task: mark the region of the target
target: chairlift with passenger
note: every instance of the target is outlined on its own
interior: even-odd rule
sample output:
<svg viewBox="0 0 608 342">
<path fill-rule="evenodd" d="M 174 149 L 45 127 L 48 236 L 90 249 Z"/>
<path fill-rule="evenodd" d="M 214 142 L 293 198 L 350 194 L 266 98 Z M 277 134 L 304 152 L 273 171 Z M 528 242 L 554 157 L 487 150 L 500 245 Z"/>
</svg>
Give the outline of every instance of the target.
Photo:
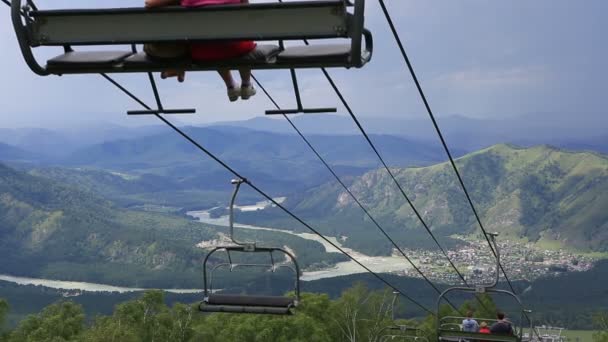
<svg viewBox="0 0 608 342">
<path fill-rule="evenodd" d="M 523 332 L 523 325 L 515 328 L 513 335 L 486 334 L 475 332 L 471 332 L 461 331 L 459 323 L 466 317 L 445 316 L 447 317 L 438 317 L 437 330 L 438 341 L 452 341 L 456 342 L 465 340 L 468 341 L 488 341 L 511 342 L 522 342 Z M 521 301 L 517 295 L 510 291 L 495 288 L 498 284 L 500 273 L 500 252 L 496 239 L 497 233 L 488 233 L 487 235 L 491 242 L 496 253 L 496 276 L 492 283 L 479 285 L 475 287 L 452 287 L 447 289 L 440 294 L 437 300 L 437 312 L 439 312 L 442 300 L 446 298 L 449 293 L 455 292 L 475 294 L 484 293 L 489 293 L 504 294 L 514 298 L 520 308 L 521 316 L 520 322 L 522 325 L 525 318 L 530 324 L 529 319 Z M 494 321 L 494 319 L 482 319 L 486 321 Z"/>
<path fill-rule="evenodd" d="M 365 0 L 316 0 L 272 3 L 213 5 L 195 8 L 165 7 L 151 9 L 139 8 L 38 10 L 33 0 L 27 0 L 23 7 L 22 0 L 14 0 L 11 4 L 11 17 L 22 55 L 31 70 L 40 76 L 73 74 L 148 73 L 176 69 L 187 71 L 205 71 L 223 69 L 236 69 L 244 67 L 254 69 L 290 69 L 297 107 L 293 109 L 267 110 L 266 115 L 280 114 L 315 113 L 337 112 L 337 108 L 303 108 L 295 69 L 309 68 L 362 67 L 371 60 L 373 49 L 373 38 L 371 32 L 364 27 Z M 208 62 L 194 61 L 190 58 L 159 60 L 150 57 L 144 52 L 137 52 L 137 44 L 154 43 L 194 43 L 218 41 L 235 40 L 279 41 L 279 44 L 259 44 L 254 51 L 239 58 Z M 64 53 L 47 60 L 44 66 L 39 64 L 33 53 L 34 47 L 63 47 Z M 122 45 L 127 47 L 120 50 L 75 51 L 74 46 Z M 136 114 L 192 114 L 196 110 L 159 110 L 147 111 Z M 308 40 L 323 40 L 336 38 L 347 39 L 349 43 L 308 45 Z M 307 45 L 285 46 L 285 40 L 304 40 Z"/>
<path fill-rule="evenodd" d="M 365 0 L 355 0 L 353 4 L 347 0 L 299 1 L 280 3 L 264 3 L 215 5 L 193 8 L 169 7 L 149 9 L 141 8 L 39 10 L 31 0 L 22 7 L 22 0 L 14 0 L 12 4 L 11 16 L 22 54 L 31 70 L 40 76 L 71 74 L 155 72 L 177 67 L 189 71 L 199 71 L 246 67 L 254 69 L 292 69 L 330 67 L 361 68 L 371 59 L 373 47 L 372 33 L 364 27 Z M 185 60 L 166 62 L 153 61 L 143 53 L 135 53 L 129 48 L 118 51 L 74 51 L 73 46 L 127 45 L 150 43 L 205 42 L 228 40 L 282 41 L 289 40 L 321 40 L 335 38 L 349 39 L 347 44 L 325 44 L 287 47 L 276 45 L 260 45 L 252 55 L 218 62 L 202 63 Z M 47 61 L 45 67 L 39 64 L 33 54 L 32 47 L 63 47 L 64 53 Z M 353 14 L 348 11 L 349 7 L 354 7 Z"/>
</svg>

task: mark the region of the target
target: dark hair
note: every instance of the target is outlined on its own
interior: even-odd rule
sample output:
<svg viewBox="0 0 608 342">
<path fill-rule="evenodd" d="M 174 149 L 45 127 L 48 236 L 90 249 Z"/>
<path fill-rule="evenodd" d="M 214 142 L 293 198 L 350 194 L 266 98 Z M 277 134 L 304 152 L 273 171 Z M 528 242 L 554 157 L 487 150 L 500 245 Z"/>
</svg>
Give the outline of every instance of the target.
<svg viewBox="0 0 608 342">
<path fill-rule="evenodd" d="M 501 320 L 505 318 L 505 314 L 502 312 L 498 311 L 497 313 L 497 317 L 500 321 Z"/>
<path fill-rule="evenodd" d="M 471 310 L 470 309 L 467 313 L 467 317 L 470 318 L 474 317 L 473 316 L 473 311 Z"/>
</svg>

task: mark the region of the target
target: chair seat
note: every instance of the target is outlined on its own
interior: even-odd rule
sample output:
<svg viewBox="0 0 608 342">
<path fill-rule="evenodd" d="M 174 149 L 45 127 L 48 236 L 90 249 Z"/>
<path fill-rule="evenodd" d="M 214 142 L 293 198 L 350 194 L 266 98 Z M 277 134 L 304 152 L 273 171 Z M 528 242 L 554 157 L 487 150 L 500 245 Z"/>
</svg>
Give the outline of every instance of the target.
<svg viewBox="0 0 608 342">
<path fill-rule="evenodd" d="M 199 309 L 201 312 L 216 313 L 226 313 L 259 314 L 282 315 L 293 315 L 292 307 L 259 307 L 243 306 L 221 305 L 210 305 L 203 302 L 199 305 Z"/>
<path fill-rule="evenodd" d="M 111 66 L 121 62 L 132 54 L 130 51 L 80 51 L 78 52 L 68 52 L 53 58 L 47 61 L 47 66 L 49 69 L 56 68 L 81 68 L 85 67 L 96 68 L 100 67 L 102 68 Z"/>
<path fill-rule="evenodd" d="M 206 303 L 210 305 L 242 306 L 261 307 L 269 307 L 286 308 L 294 306 L 295 299 L 290 297 L 276 296 L 253 296 L 231 295 L 212 294 L 207 298 Z"/>
<path fill-rule="evenodd" d="M 468 332 L 452 330 L 441 330 L 439 333 L 439 341 L 458 341 L 467 340 L 472 342 L 475 341 L 487 341 L 510 342 L 517 342 L 521 340 L 516 336 L 507 335 L 489 334 L 485 334 L 472 332 Z"/>
<path fill-rule="evenodd" d="M 287 48 L 277 56 L 277 63 L 281 64 L 284 63 L 315 63 L 338 62 L 346 63 L 349 59 L 351 54 L 351 46 L 348 44 L 316 44 L 318 45 L 299 46 Z"/>
<path fill-rule="evenodd" d="M 202 68 L 227 67 L 243 65 L 249 65 L 266 64 L 274 62 L 275 56 L 279 53 L 280 49 L 278 46 L 269 44 L 258 44 L 258 46 L 251 52 L 241 57 L 211 62 L 193 61 L 190 59 L 172 59 L 164 60 L 151 57 L 143 52 L 135 54 L 124 60 L 124 68 L 128 70 L 139 69 L 151 69 L 155 70 L 159 68 L 181 66 L 187 70 L 191 68 Z"/>
</svg>

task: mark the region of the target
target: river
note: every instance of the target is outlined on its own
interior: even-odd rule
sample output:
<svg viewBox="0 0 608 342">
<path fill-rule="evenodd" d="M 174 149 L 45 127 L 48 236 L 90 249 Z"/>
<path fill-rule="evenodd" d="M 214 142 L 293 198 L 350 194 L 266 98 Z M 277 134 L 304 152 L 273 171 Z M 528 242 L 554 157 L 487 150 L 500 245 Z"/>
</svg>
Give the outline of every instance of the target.
<svg viewBox="0 0 608 342">
<path fill-rule="evenodd" d="M 42 286 L 55 289 L 66 290 L 76 290 L 92 292 L 116 292 L 121 293 L 145 291 L 150 289 L 142 288 L 122 287 L 116 286 L 93 283 L 84 282 L 64 281 L 44 279 L 23 277 L 19 277 L 8 275 L 0 275 L 0 281 L 4 281 L 14 283 L 21 285 L 29 285 Z M 189 294 L 202 292 L 202 289 L 165 289 L 163 291 L 180 294 Z"/>
<path fill-rule="evenodd" d="M 76 290 L 94 292 L 116 292 L 121 293 L 145 291 L 146 288 L 124 287 L 93 283 L 55 280 L 12 276 L 13 275 L 0 275 L 0 280 L 21 285 L 31 285 L 42 286 L 62 290 Z M 393 272 L 402 272 L 410 268 L 403 258 L 397 255 L 380 257 L 366 255 L 350 248 L 343 246 L 337 238 L 326 236 L 328 240 L 351 255 L 367 267 L 376 272 L 382 273 Z M 352 260 L 338 263 L 333 267 L 315 271 L 304 271 L 301 277 L 302 281 L 310 281 L 347 275 L 363 273 L 368 272 Z M 272 228 L 241 224 L 235 224 L 235 227 L 241 229 L 271 231 L 279 233 L 288 234 L 304 239 L 318 242 L 325 248 L 326 253 L 340 253 L 336 248 L 316 234 L 310 233 L 298 233 L 285 229 Z M 228 216 L 223 216 L 219 218 L 211 218 L 209 213 L 210 210 L 193 211 L 186 213 L 201 222 L 214 225 L 228 227 Z M 271 204 L 266 201 L 251 205 L 237 207 L 241 210 L 247 211 L 262 210 Z M 189 294 L 202 292 L 201 289 L 165 289 L 164 291 L 181 294 Z"/>
<path fill-rule="evenodd" d="M 403 272 L 411 267 L 402 256 L 393 255 L 391 256 L 369 256 L 347 247 L 344 247 L 336 237 L 332 237 L 326 236 L 327 239 L 351 255 L 367 267 L 376 272 L 382 273 L 393 272 Z M 304 271 L 301 277 L 302 281 L 309 281 L 368 272 L 352 260 L 338 263 L 333 267 L 316 271 Z M 298 233 L 285 229 L 281 229 L 264 227 L 235 223 L 235 228 L 254 230 L 259 230 L 270 231 L 287 234 L 314 241 L 321 243 L 324 247 L 327 253 L 340 253 L 336 248 L 316 234 L 310 233 Z M 209 212 L 211 210 L 191 211 L 186 214 L 199 220 L 198 221 L 209 224 L 228 227 L 229 225 L 228 215 L 217 218 L 211 218 Z M 261 202 L 251 206 L 239 207 L 248 210 L 262 210 L 267 207 L 267 202 Z"/>
</svg>

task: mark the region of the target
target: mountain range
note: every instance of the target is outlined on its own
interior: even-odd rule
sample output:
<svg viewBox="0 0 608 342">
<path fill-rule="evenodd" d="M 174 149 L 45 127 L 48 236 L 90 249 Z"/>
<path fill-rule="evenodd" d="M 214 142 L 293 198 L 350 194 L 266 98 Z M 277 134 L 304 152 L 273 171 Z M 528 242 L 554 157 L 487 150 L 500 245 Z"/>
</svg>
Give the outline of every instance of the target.
<svg viewBox="0 0 608 342">
<path fill-rule="evenodd" d="M 534 242 L 543 241 L 557 242 L 565 247 L 582 250 L 608 251 L 608 157 L 592 152 L 570 152 L 547 146 L 523 148 L 503 144 L 481 150 L 458 159 L 456 163 L 483 223 L 487 231 L 497 231 L 508 237 Z M 480 230 L 451 166 L 447 162 L 430 166 L 411 168 L 396 168 L 392 170 L 400 184 L 426 222 L 437 235 L 448 244 L 451 234 L 473 234 Z M 388 243 L 381 244 L 382 236 L 343 188 L 332 182 L 287 199 L 287 204 L 290 209 L 322 226 L 331 227 L 326 233 L 336 236 L 348 235 L 347 245 L 369 251 L 369 245 L 383 246 L 386 254 L 392 249 Z M 349 180 L 348 185 L 352 192 L 369 211 L 400 244 L 415 248 L 431 241 L 385 169 L 377 169 Z M 240 213 L 238 220 L 251 223 L 285 225 L 268 211 L 262 215 L 254 213 Z"/>
</svg>

